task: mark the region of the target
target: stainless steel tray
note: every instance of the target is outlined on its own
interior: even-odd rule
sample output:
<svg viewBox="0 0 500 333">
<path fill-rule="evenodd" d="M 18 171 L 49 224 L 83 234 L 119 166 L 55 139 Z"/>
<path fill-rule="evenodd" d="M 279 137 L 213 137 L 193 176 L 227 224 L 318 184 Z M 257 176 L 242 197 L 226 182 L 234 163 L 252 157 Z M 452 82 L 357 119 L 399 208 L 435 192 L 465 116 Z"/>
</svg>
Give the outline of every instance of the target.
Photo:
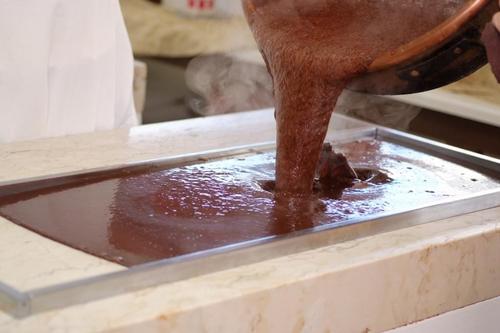
<svg viewBox="0 0 500 333">
<path fill-rule="evenodd" d="M 0 282 L 0 308 L 14 316 L 22 318 L 32 314 L 104 298 L 149 287 L 172 282 L 253 263 L 350 240 L 440 220 L 451 217 L 500 206 L 500 186 L 495 189 L 442 201 L 408 210 L 353 219 L 331 225 L 326 225 L 281 236 L 270 237 L 140 265 L 121 271 L 47 287 L 24 291 L 20 291 Z M 483 156 L 429 140 L 396 131 L 380 128 L 338 132 L 333 138 L 338 142 L 343 142 L 368 138 L 386 140 L 462 164 L 472 169 L 478 169 L 500 179 L 500 160 Z M 160 166 L 177 165 L 272 149 L 275 143 L 263 143 L 263 144 L 175 157 L 171 158 L 136 163 L 126 166 L 132 168 L 140 168 L 144 166 Z M 49 178 L 24 180 L 23 183 L 29 182 L 35 188 L 40 188 L 49 182 L 63 184 L 74 181 L 75 177 L 89 177 L 92 173 L 115 169 L 114 168 L 90 170 L 84 174 L 67 174 L 54 176 Z M 0 193 L 8 192 L 20 182 L 0 183 Z M 121 165 L 115 168 L 125 167 Z"/>
</svg>

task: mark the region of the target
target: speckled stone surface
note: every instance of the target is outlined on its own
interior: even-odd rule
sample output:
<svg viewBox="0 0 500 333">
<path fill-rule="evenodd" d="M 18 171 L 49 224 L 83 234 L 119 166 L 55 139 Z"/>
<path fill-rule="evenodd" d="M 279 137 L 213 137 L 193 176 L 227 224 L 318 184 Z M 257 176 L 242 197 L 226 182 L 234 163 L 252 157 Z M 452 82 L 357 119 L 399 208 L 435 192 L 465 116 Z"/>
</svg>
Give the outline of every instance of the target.
<svg viewBox="0 0 500 333">
<path fill-rule="evenodd" d="M 437 315 L 500 295 L 500 207 L 437 222 L 368 237 L 241 267 L 60 310 L 37 314 L 22 320 L 17 320 L 0 311 L 0 332 L 103 332 L 309 332 L 380 332 Z M 136 161 L 272 140 L 274 136 L 274 124 L 271 110 L 147 126 L 142 128 L 4 145 L 0 145 L 0 181 L 15 180 L 105 166 L 119 165 Z M 68 248 L 27 231 L 5 220 L 0 220 L 0 279 L 23 290 L 124 268 Z M 367 125 L 337 117 L 334 122 L 336 128 L 350 128 Z"/>
</svg>

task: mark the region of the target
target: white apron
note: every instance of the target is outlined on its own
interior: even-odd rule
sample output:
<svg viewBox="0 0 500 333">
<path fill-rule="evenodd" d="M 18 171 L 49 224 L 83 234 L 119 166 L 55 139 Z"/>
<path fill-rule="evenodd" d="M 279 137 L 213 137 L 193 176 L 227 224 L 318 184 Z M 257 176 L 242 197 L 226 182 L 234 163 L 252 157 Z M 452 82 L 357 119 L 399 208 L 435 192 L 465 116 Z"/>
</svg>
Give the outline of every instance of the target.
<svg viewBox="0 0 500 333">
<path fill-rule="evenodd" d="M 0 142 L 7 142 L 104 130 L 135 125 L 136 121 L 133 103 L 132 83 L 133 77 L 133 59 L 130 44 L 124 24 L 118 0 L 0 0 Z"/>
</svg>

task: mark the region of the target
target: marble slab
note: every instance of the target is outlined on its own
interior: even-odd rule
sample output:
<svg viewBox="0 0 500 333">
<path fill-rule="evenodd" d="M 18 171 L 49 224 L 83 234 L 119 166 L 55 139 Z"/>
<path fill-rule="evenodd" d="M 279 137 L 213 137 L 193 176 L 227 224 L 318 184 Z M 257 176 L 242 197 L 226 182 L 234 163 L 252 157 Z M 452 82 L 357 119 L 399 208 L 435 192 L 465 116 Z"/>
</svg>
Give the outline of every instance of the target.
<svg viewBox="0 0 500 333">
<path fill-rule="evenodd" d="M 500 312 L 500 297 L 479 303 L 453 311 L 444 314 L 430 319 L 406 326 L 392 330 L 387 333 L 441 333 L 445 332 L 462 333 L 472 333 L 476 332 L 487 333 L 498 333 L 500 325 L 500 318 L 498 315 Z"/>
<path fill-rule="evenodd" d="M 21 291 L 27 291 L 33 289 L 93 276 L 120 270 L 125 268 L 119 265 L 91 256 L 79 251 L 51 241 L 35 233 L 24 229 L 0 217 L 0 281 Z"/>
<path fill-rule="evenodd" d="M 137 127 L 129 130 L 120 130 L 27 142 L 0 145 L 0 182 L 77 171 L 82 171 L 99 167 L 106 167 L 215 149 L 265 142 L 274 140 L 275 132 L 273 110 L 263 110 L 209 118 L 204 118 Z M 20 227 L 0 217 L 0 281 L 22 291 L 93 276 L 124 269 L 119 265 L 105 261 L 52 241 L 28 230 Z M 365 127 L 369 124 L 338 115 L 332 121 L 331 128 L 339 130 Z"/>
<path fill-rule="evenodd" d="M 0 311 L 0 332 L 223 332 L 382 332 L 498 296 L 500 291 L 500 207 L 471 214 L 355 240 L 199 277 L 85 304 L 38 314 L 19 321 Z M 0 146 L 0 176 L 2 181 L 28 178 L 167 156 L 183 153 L 272 140 L 274 136 L 274 124 L 271 110 L 149 126 L 135 129 L 21 143 Z M 2 220 L 0 224 L 0 280 L 7 277 L 11 283 L 31 288 L 79 276 L 86 276 L 121 268 L 50 241 Z M 360 126 L 345 119 L 334 121 L 335 126 Z M 39 277 L 26 271 L 28 266 L 37 266 Z"/>
<path fill-rule="evenodd" d="M 46 331 L 113 332 L 367 332 L 381 332 L 500 295 L 500 233 L 499 208 L 423 225 L 331 246 L 166 285 L 87 304 L 41 314 L 22 320 L 15 320 L 0 313 L 0 332 L 29 332 L 38 327 L 45 327 Z"/>
</svg>

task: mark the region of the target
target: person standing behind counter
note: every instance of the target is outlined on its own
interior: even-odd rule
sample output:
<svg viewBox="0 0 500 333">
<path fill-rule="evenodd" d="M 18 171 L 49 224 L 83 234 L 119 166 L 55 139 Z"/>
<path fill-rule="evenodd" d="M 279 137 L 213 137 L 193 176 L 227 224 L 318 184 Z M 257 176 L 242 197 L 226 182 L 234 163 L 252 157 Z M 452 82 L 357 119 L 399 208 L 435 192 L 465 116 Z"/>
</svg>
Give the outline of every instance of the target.
<svg viewBox="0 0 500 333">
<path fill-rule="evenodd" d="M 137 123 L 133 101 L 133 56 L 118 0 L 1 0 L 0 8 L 0 143 L 104 130 L 132 126 Z"/>
</svg>

